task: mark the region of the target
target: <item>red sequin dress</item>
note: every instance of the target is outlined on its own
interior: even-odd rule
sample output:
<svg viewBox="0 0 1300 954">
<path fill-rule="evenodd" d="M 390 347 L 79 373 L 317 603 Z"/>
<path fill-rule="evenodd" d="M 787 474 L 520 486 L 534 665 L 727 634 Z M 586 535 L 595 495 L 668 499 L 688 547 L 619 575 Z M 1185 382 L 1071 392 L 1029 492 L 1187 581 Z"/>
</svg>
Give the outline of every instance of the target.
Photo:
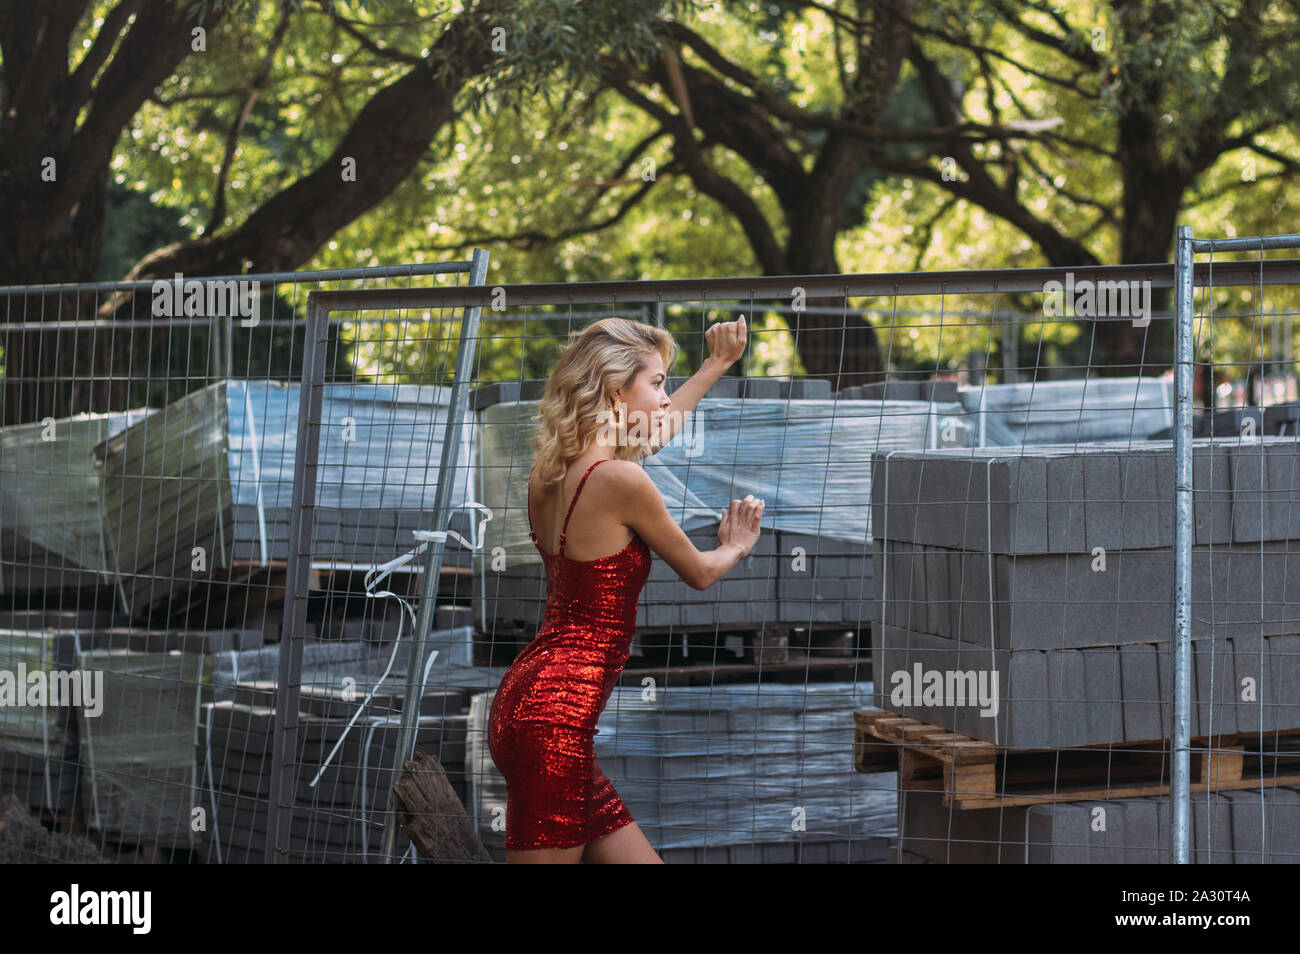
<svg viewBox="0 0 1300 954">
<path fill-rule="evenodd" d="M 620 552 L 592 561 L 575 561 L 564 555 L 565 533 L 573 507 L 598 460 L 583 475 L 566 514 L 556 555 L 543 552 L 530 523 L 530 534 L 546 568 L 548 597 L 539 633 L 509 667 L 498 689 L 489 714 L 488 742 L 493 759 L 507 782 L 506 850 L 576 847 L 602 837 L 634 820 L 595 760 L 594 741 L 597 721 L 628 658 L 640 594 L 651 569 L 651 551 L 637 534 Z"/>
</svg>

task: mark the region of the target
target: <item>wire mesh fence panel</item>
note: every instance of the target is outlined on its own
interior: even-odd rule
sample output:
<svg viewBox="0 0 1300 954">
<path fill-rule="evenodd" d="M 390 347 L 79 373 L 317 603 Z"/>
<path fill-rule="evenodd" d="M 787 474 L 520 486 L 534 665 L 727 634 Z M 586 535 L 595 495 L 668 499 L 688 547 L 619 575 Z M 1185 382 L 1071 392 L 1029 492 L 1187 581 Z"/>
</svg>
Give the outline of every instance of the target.
<svg viewBox="0 0 1300 954">
<path fill-rule="evenodd" d="M 1187 487 L 1178 481 L 1174 265 L 483 287 L 465 266 L 454 285 L 315 291 L 292 374 L 205 381 L 134 419 L 96 425 L 85 478 L 69 464 L 60 480 L 93 487 L 95 506 L 52 508 L 66 520 L 89 519 L 109 595 L 111 639 L 57 641 L 97 623 L 64 608 L 57 632 L 15 626 L 8 665 L 103 671 L 106 707 L 132 716 L 83 734 L 51 708 L 8 721 L 0 742 L 31 761 L 12 791 L 73 800 L 75 819 L 115 817 L 81 781 L 90 757 L 128 758 L 120 739 L 153 731 L 144 778 L 191 774 L 151 816 L 203 862 L 506 861 L 509 852 L 614 833 L 629 815 L 665 862 L 1133 862 L 1169 860 L 1178 751 L 1188 764 L 1190 861 L 1291 861 L 1300 837 L 1295 613 L 1290 555 L 1295 440 L 1291 321 L 1296 262 L 1197 250 L 1194 358 L 1198 414 Z M 559 362 L 608 317 L 667 332 L 661 397 L 650 346 L 620 378 L 598 361 L 580 375 Z M 619 506 L 608 458 L 636 463 L 685 541 L 674 542 L 641 512 L 599 522 Z M 1186 680 L 1177 671 L 1178 492 L 1190 492 Z M 750 495 L 765 501 L 758 540 L 741 556 L 726 547 L 721 512 Z M 708 329 L 744 314 L 748 341 L 738 362 L 718 361 Z M 117 618 L 147 605 L 174 629 L 146 644 Z M 198 592 L 199 558 L 246 568 L 222 590 Z M 538 787 L 568 757 L 593 787 Z M 621 390 L 602 452 L 590 446 L 603 402 Z M 558 458 L 567 464 L 558 493 L 533 468 Z M 548 428 L 569 429 L 562 454 L 547 449 Z M 172 733 L 192 739 L 189 755 L 166 744 Z M 196 634 L 182 622 L 199 612 L 210 629 Z M 47 500 L 62 483 L 33 480 Z M 550 748 L 524 741 L 553 731 Z"/>
<path fill-rule="evenodd" d="M 1178 479 L 1174 383 L 1165 358 L 1150 377 L 1115 378 L 1112 366 L 1078 365 L 1074 380 L 986 385 L 970 406 L 999 446 L 877 455 L 873 494 L 878 623 L 872 642 L 877 709 L 857 713 L 860 768 L 898 767 L 899 834 L 893 853 L 898 861 L 999 863 L 1162 862 L 1175 858 L 1180 828 L 1187 861 L 1221 863 L 1293 861 L 1300 829 L 1293 737 L 1300 714 L 1292 670 L 1297 610 L 1287 578 L 1290 529 L 1284 523 L 1296 490 L 1281 477 L 1295 451 L 1295 436 L 1265 437 L 1248 426 L 1186 443 L 1187 483 Z M 1150 338 L 1170 331 L 1169 310 L 1131 307 L 1100 309 L 1106 278 L 1043 287 L 1044 321 L 1034 317 L 1037 345 L 1077 328 L 1079 314 L 1126 324 Z M 1253 276 L 1239 264 L 1197 263 L 1193 282 L 1205 295 L 1249 304 L 1222 324 L 1235 337 L 1249 326 L 1285 320 L 1285 310 L 1265 320 L 1260 292 L 1282 301 L 1295 296 L 1287 263 L 1260 261 Z M 1199 319 L 1197 359 L 1209 407 L 1203 419 L 1251 417 L 1241 406 L 1230 408 L 1232 362 L 1204 348 L 1209 322 Z M 1183 579 L 1190 612 L 1181 643 L 1176 624 L 1180 539 L 1186 539 Z M 1276 494 L 1240 479 L 1277 454 Z M 1186 535 L 1180 538 L 1175 502 L 1178 489 L 1188 492 Z M 1178 751 L 1182 751 L 1187 799 L 1180 826 Z"/>
<path fill-rule="evenodd" d="M 5 859 L 205 860 L 219 856 L 223 789 L 255 797 L 257 764 L 214 758 L 208 739 L 251 730 L 222 719 L 242 678 L 276 676 L 256 661 L 277 649 L 284 598 L 289 516 L 306 298 L 315 289 L 386 288 L 456 281 L 469 263 L 442 264 L 125 283 L 0 288 L 0 349 L 4 353 L 0 473 L 0 798 L 6 798 Z M 374 563 L 377 539 L 339 525 L 323 529 L 335 554 Z M 436 406 L 413 407 L 407 398 L 407 418 L 431 417 Z M 355 387 L 377 389 L 355 375 Z"/>
</svg>

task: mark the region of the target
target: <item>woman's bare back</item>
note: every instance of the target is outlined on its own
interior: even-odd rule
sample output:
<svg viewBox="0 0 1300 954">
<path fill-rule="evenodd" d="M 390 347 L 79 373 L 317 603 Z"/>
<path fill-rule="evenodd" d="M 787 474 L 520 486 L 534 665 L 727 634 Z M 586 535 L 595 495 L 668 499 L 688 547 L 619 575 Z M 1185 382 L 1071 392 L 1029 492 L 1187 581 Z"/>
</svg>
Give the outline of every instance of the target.
<svg viewBox="0 0 1300 954">
<path fill-rule="evenodd" d="M 613 516 L 617 509 L 617 473 L 610 473 L 622 462 L 606 459 L 602 465 L 591 470 L 575 503 L 574 498 L 584 474 L 600 457 L 593 460 L 581 459 L 569 464 L 560 492 L 540 490 L 537 480 L 530 478 L 531 521 L 538 540 L 545 553 L 554 554 L 561 552 L 559 537 L 568 507 L 573 504 L 566 531 L 563 552 L 566 557 L 577 562 L 588 562 L 617 554 L 631 542 L 633 534 L 629 528 Z"/>
</svg>

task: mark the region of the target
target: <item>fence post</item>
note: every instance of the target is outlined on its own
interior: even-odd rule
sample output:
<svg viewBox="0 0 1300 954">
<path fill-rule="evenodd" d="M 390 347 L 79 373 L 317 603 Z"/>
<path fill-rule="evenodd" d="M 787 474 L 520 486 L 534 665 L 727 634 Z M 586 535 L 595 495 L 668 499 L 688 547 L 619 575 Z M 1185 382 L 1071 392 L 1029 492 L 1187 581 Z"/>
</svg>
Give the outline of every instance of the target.
<svg viewBox="0 0 1300 954">
<path fill-rule="evenodd" d="M 290 536 L 286 567 L 286 596 L 279 647 L 277 686 L 265 856 L 266 864 L 288 861 L 296 781 L 297 736 L 302 662 L 306 630 L 319 445 L 328 334 L 328 311 L 318 304 L 315 291 L 308 296 L 294 479 L 291 499 Z"/>
<path fill-rule="evenodd" d="M 413 757 L 424 686 L 423 679 L 446 541 L 445 536 L 429 541 L 422 581 L 416 628 L 409 647 L 401 726 L 394 758 L 392 779 L 396 782 L 403 770 L 403 763 Z M 449 507 L 461 445 L 464 411 L 469 402 L 469 393 L 479 337 L 480 306 L 466 307 L 462 320 L 455 373 L 447 414 L 433 513 L 433 529 L 446 531 L 450 518 Z M 395 797 L 390 790 L 382 853 L 385 863 L 394 863 L 397 824 Z M 476 248 L 472 255 L 468 286 L 482 286 L 486 280 L 489 252 Z"/>
<path fill-rule="evenodd" d="M 1176 232 L 1175 272 L 1175 415 L 1173 444 L 1175 463 L 1174 616 L 1174 683 L 1173 688 L 1174 710 L 1172 783 L 1172 847 L 1174 864 L 1189 864 L 1189 776 L 1191 644 L 1190 636 L 1193 511 L 1193 262 L 1192 230 L 1190 226 L 1178 226 Z"/>
</svg>

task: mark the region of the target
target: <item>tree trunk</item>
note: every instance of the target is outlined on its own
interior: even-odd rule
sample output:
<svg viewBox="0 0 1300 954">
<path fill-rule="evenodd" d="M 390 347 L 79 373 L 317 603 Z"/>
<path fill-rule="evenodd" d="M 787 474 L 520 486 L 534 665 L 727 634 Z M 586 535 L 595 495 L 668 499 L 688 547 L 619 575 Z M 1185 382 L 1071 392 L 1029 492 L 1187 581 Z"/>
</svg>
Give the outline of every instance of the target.
<svg viewBox="0 0 1300 954">
<path fill-rule="evenodd" d="M 16 329 L 0 326 L 0 339 L 3 343 L 5 375 L 0 385 L 0 421 L 4 426 L 42 421 L 46 417 L 61 418 L 84 412 L 97 413 L 123 410 L 146 403 L 145 380 L 157 344 L 166 339 L 165 333 L 151 327 Z M 8 324 L 94 318 L 95 295 L 68 293 L 10 298 Z"/>
<path fill-rule="evenodd" d="M 795 337 L 795 345 L 808 376 L 826 378 L 834 390 L 884 380 L 884 371 L 878 339 L 872 324 L 847 307 L 843 299 L 810 299 L 808 305 L 835 308 L 833 313 L 809 312 L 787 313 L 786 319 Z M 839 206 L 825 209 L 823 215 L 811 216 L 791 223 L 791 244 L 787 253 L 794 275 L 832 275 L 841 273 L 834 249 L 837 230 L 831 220 L 840 214 Z"/>
</svg>

